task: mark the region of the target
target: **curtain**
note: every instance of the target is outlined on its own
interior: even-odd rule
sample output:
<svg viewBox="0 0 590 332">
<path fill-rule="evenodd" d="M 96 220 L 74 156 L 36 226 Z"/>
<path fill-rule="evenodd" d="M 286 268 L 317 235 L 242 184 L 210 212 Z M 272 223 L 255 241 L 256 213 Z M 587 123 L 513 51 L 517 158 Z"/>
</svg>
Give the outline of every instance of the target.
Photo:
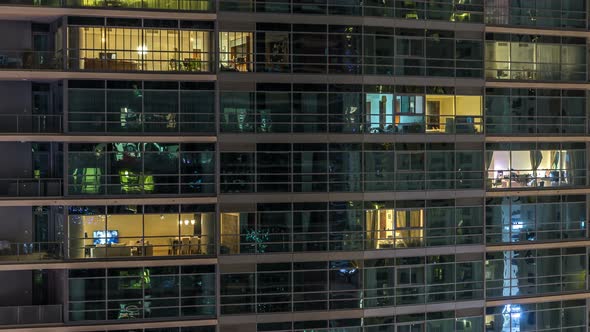
<svg viewBox="0 0 590 332">
<path fill-rule="evenodd" d="M 533 175 L 536 180 L 537 177 L 537 170 L 543 158 L 541 151 L 537 150 L 533 150 L 535 151 L 530 151 L 530 161 L 533 172 Z"/>
<path fill-rule="evenodd" d="M 550 155 L 551 161 L 552 159 L 551 165 L 551 169 L 555 170 L 560 168 L 560 151 L 554 150 L 552 150 Z"/>
<path fill-rule="evenodd" d="M 365 220 L 366 224 L 365 234 L 367 243 L 369 243 L 371 249 L 377 249 L 377 243 L 376 239 L 377 237 L 376 230 L 378 223 L 378 210 L 372 210 L 366 212 Z"/>
<path fill-rule="evenodd" d="M 486 161 L 485 159 L 486 167 L 486 171 L 488 171 L 491 165 L 491 163 L 493 156 L 493 151 L 486 151 Z"/>
<path fill-rule="evenodd" d="M 574 155 L 576 154 L 572 151 L 568 150 L 565 153 L 565 169 L 567 177 L 567 182 L 569 185 L 573 185 L 575 180 L 575 169 L 574 169 L 576 165 Z"/>
</svg>

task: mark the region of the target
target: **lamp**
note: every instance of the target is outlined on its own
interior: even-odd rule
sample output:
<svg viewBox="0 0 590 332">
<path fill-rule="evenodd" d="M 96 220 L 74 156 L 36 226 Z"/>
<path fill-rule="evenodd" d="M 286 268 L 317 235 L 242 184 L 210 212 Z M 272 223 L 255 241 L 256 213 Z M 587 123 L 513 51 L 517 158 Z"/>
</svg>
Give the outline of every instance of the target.
<svg viewBox="0 0 590 332">
<path fill-rule="evenodd" d="M 142 45 L 137 47 L 137 53 L 140 55 L 146 55 L 148 53 L 148 49 L 146 45 Z"/>
<path fill-rule="evenodd" d="M 185 219 L 184 222 L 185 225 L 188 225 L 189 224 L 189 220 L 187 219 Z"/>
</svg>

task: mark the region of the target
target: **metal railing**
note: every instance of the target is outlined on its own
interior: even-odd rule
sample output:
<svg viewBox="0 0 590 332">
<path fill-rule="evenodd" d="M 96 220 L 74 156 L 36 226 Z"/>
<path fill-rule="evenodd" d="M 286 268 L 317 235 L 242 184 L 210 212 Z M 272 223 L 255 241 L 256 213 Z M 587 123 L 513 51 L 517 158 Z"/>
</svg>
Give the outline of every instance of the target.
<svg viewBox="0 0 590 332">
<path fill-rule="evenodd" d="M 43 51 L 21 50 L 0 50 L 0 70 L 23 70 L 21 69 L 30 70 L 55 70 L 63 68 L 61 58 L 62 60 L 62 55 L 60 51 Z"/>
<path fill-rule="evenodd" d="M 89 0 L 61 0 L 61 7 L 68 7 L 99 8 L 126 9 L 124 8 L 136 9 L 161 10 L 182 11 L 187 11 L 210 12 L 215 10 L 215 1 L 211 0 Z"/>
<path fill-rule="evenodd" d="M 53 305 L 20 306 L 0 307 L 0 325 L 17 325 L 38 324 L 59 323 L 63 323 L 63 307 L 60 303 Z"/>
<path fill-rule="evenodd" d="M 234 295 L 221 295 L 221 307 L 222 313 L 228 314 L 254 312 L 260 313 L 271 312 L 291 312 L 294 308 L 309 307 L 337 309 L 354 308 L 389 307 L 418 304 L 450 302 L 460 300 L 470 300 L 483 298 L 483 280 L 478 280 L 466 282 L 442 283 L 427 283 L 423 281 L 421 283 L 380 288 L 364 288 L 366 294 L 362 294 L 361 288 L 355 289 L 323 291 L 265 292 L 263 297 L 259 295 L 263 292 L 260 288 L 255 291 L 251 288 L 249 293 Z M 328 283 L 320 282 L 316 284 L 318 289 L 327 288 Z M 348 271 L 336 272 L 351 279 L 355 277 L 346 275 Z M 308 299 L 304 302 L 300 300 L 304 298 Z"/>
<path fill-rule="evenodd" d="M 138 112 L 134 114 L 124 114 L 112 112 L 70 112 L 69 129 L 72 132 L 99 132 L 136 133 L 140 132 L 147 133 L 188 133 L 192 134 L 215 133 L 215 113 L 154 113 Z M 109 120 L 118 117 L 117 121 Z M 207 121 L 194 121 L 202 119 Z"/>
<path fill-rule="evenodd" d="M 502 61 L 486 60 L 485 67 L 485 75 L 487 79 L 502 80 L 519 80 L 524 81 L 533 80 L 556 81 L 585 81 L 587 77 L 587 67 L 585 63 L 581 64 L 551 63 L 530 62 Z"/>
<path fill-rule="evenodd" d="M 185 194 L 202 195 L 213 194 L 215 191 L 215 176 L 211 173 L 193 174 L 148 174 L 139 172 L 123 171 L 118 175 L 83 175 L 85 169 L 81 169 L 82 174 L 69 175 L 69 181 L 68 194 L 73 195 L 140 195 L 163 194 Z"/>
<path fill-rule="evenodd" d="M 149 53 L 130 56 L 129 50 L 123 49 L 102 49 L 80 48 L 70 48 L 68 51 L 68 69 L 78 71 L 91 71 L 102 72 L 106 71 L 125 72 L 149 71 L 160 72 L 177 72 L 194 74 L 197 73 L 210 73 L 214 72 L 214 63 L 213 58 L 215 54 L 212 49 L 205 52 L 175 52 L 167 49 L 159 50 L 149 50 Z M 106 58 L 102 58 L 100 54 L 106 52 L 111 52 L 118 55 L 116 59 Z M 211 36 L 208 32 L 206 36 Z"/>
<path fill-rule="evenodd" d="M 4 5 L 15 6 L 25 6 L 46 7 L 60 7 L 62 3 L 62 1 L 58 0 L 0 0 L 0 6 Z"/>
<path fill-rule="evenodd" d="M 274 72 L 291 73 L 330 74 L 408 76 L 472 77 L 481 78 L 483 74 L 483 60 L 426 57 L 422 56 L 403 56 L 399 55 L 385 57 L 368 54 L 351 56 L 340 54 L 311 54 L 283 53 L 284 62 L 272 62 L 272 54 L 258 53 L 248 53 L 242 62 L 234 63 L 229 54 L 219 51 L 220 61 L 219 72 Z M 426 38 L 416 38 L 419 42 L 424 42 Z M 329 34 L 330 38 L 340 36 L 337 34 Z M 361 34 L 355 34 L 355 38 L 361 38 Z M 458 40 L 449 39 L 445 41 L 454 41 Z"/>
<path fill-rule="evenodd" d="M 400 232 L 425 232 L 423 236 L 395 235 L 388 238 L 377 238 L 377 232 L 366 231 L 346 232 L 335 231 L 310 233 L 294 233 L 289 232 L 281 233 L 274 233 L 264 230 L 249 230 L 240 234 L 233 234 L 221 233 L 221 255 L 260 254 L 278 252 L 308 252 L 361 251 L 384 250 L 433 247 L 448 245 L 476 244 L 483 243 L 482 225 L 473 227 L 423 228 L 405 229 Z M 446 233 L 446 235 L 430 235 L 435 233 Z M 466 235 L 458 235 L 459 230 Z M 395 233 L 391 230 L 383 230 L 385 231 Z"/>
<path fill-rule="evenodd" d="M 0 5 L 21 6 L 50 7 L 63 7 L 76 8 L 80 7 L 85 8 L 134 9 L 162 10 L 181 11 L 187 11 L 210 12 L 214 11 L 215 7 L 213 0 L 89 0 L 91 1 L 83 0 L 0 0 Z"/>
<path fill-rule="evenodd" d="M 392 117 L 404 117 L 405 122 L 369 123 L 363 123 L 361 119 L 354 119 L 357 121 L 336 121 L 325 114 L 310 114 L 286 113 L 278 114 L 266 119 L 260 119 L 262 111 L 250 112 L 245 114 L 245 120 L 222 120 L 220 127 L 221 132 L 228 133 L 275 133 L 308 132 L 318 133 L 329 132 L 335 133 L 374 134 L 483 134 L 483 117 L 476 114 L 461 116 L 446 116 L 442 121 L 425 123 L 425 117 L 421 115 L 398 113 L 390 113 Z M 310 116 L 310 122 L 296 121 L 304 116 Z M 285 108 L 292 107 L 285 103 Z M 320 118 L 322 120 L 316 120 L 312 117 Z"/>
<path fill-rule="evenodd" d="M 492 1 L 491 3 L 486 3 L 485 14 L 485 24 L 504 25 L 557 27 L 562 28 L 577 28 L 582 29 L 586 27 L 586 12 L 578 10 L 568 10 L 544 8 L 541 7 L 509 6 L 507 1 L 502 5 L 494 5 Z M 543 2 L 537 2 L 540 4 Z"/>
<path fill-rule="evenodd" d="M 222 171 L 220 176 L 221 192 L 228 193 L 292 191 L 297 192 L 356 192 L 369 191 L 373 192 L 384 191 L 430 190 L 479 189 L 483 188 L 484 171 L 456 171 L 384 172 L 377 176 L 375 172 L 365 172 L 365 179 L 361 179 L 361 173 L 353 176 L 346 172 L 335 173 L 231 173 Z M 305 177 L 309 178 L 309 181 L 296 181 Z"/>
<path fill-rule="evenodd" d="M 0 262 L 11 261 L 49 260 L 55 260 L 64 258 L 63 251 L 63 247 L 61 242 L 26 242 L 18 243 L 14 242 L 0 241 Z"/>
<path fill-rule="evenodd" d="M 208 242 L 214 240 L 209 236 L 205 235 L 195 236 L 184 236 L 180 237 L 172 235 L 173 236 L 154 236 L 118 238 L 118 243 L 108 244 L 96 244 L 96 238 L 92 239 L 78 239 L 70 238 L 69 258 L 87 258 L 92 259 L 99 258 L 122 257 L 163 257 L 180 256 L 203 255 L 212 255 L 215 251 L 215 243 Z"/>
<path fill-rule="evenodd" d="M 530 189 L 537 188 L 549 188 L 570 187 L 583 186 L 586 182 L 586 173 L 584 169 L 543 169 L 535 170 L 495 169 L 488 171 L 487 178 L 487 189 L 492 190 L 514 189 L 515 188 L 526 188 Z"/>
<path fill-rule="evenodd" d="M 62 119 L 62 115 L 46 114 L 0 114 L 0 134 L 21 133 L 63 133 Z"/>
<path fill-rule="evenodd" d="M 485 129 L 488 136 L 493 135 L 528 136 L 529 135 L 557 135 L 561 136 L 572 135 L 585 135 L 586 131 L 586 126 L 587 120 L 585 116 L 523 116 L 498 116 L 496 115 L 492 116 L 488 115 L 486 118 L 486 124 Z"/>
<path fill-rule="evenodd" d="M 258 12 L 271 13 L 294 13 L 326 15 L 368 16 L 389 17 L 417 20 L 427 19 L 432 20 L 447 20 L 453 22 L 483 22 L 483 6 L 476 4 L 452 4 L 447 1 L 430 1 L 426 4 L 422 1 L 389 1 L 389 5 L 382 1 L 369 1 L 351 0 L 329 1 L 274 0 L 270 1 L 262 0 L 220 0 L 220 11 Z"/>
<path fill-rule="evenodd" d="M 2 178 L 0 181 L 0 197 L 33 197 L 56 196 L 63 196 L 63 179 L 59 178 L 19 179 Z"/>
</svg>

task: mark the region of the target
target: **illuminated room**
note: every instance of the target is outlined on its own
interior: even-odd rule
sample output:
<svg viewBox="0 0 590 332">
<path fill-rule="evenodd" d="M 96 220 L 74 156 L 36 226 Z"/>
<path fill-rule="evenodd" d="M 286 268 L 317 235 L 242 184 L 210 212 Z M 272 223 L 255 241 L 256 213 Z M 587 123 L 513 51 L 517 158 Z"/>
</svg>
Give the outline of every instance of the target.
<svg viewBox="0 0 590 332">
<path fill-rule="evenodd" d="M 554 187 L 567 185 L 571 185 L 575 183 L 575 172 L 576 156 L 572 151 L 564 150 L 526 150 L 524 151 L 493 151 L 488 154 L 490 158 L 488 170 L 488 185 L 492 188 L 511 188 L 534 187 Z"/>
<path fill-rule="evenodd" d="M 426 131 L 432 133 L 447 133 L 470 134 L 482 132 L 482 96 L 442 95 L 426 95 Z"/>
<path fill-rule="evenodd" d="M 219 55 L 220 69 L 223 71 L 227 71 L 248 72 L 253 70 L 252 66 L 253 60 L 253 33 L 249 32 L 219 32 Z"/>
<path fill-rule="evenodd" d="M 211 10 L 212 5 L 210 0 L 69 0 L 68 2 L 70 6 L 91 7 L 140 8 L 175 10 L 206 11 Z"/>
<path fill-rule="evenodd" d="M 97 27 L 69 27 L 70 56 L 70 66 L 84 70 L 95 71 L 107 70 L 112 71 L 174 71 L 207 72 L 211 70 L 210 63 L 210 53 L 211 49 L 210 32 L 206 31 L 192 31 L 172 29 L 111 28 Z M 76 53 L 79 53 L 78 59 L 74 58 Z"/>
<path fill-rule="evenodd" d="M 366 211 L 366 235 L 367 249 L 389 249 L 398 248 L 419 247 L 423 245 L 424 233 L 424 209 L 414 209 L 410 210 L 402 209 L 375 209 Z"/>
<path fill-rule="evenodd" d="M 214 253 L 214 232 L 215 226 L 214 213 L 197 213 L 125 214 L 69 215 L 69 233 L 70 258 L 95 258 L 147 256 L 210 255 Z M 129 211 L 135 207 L 130 205 Z"/>
</svg>

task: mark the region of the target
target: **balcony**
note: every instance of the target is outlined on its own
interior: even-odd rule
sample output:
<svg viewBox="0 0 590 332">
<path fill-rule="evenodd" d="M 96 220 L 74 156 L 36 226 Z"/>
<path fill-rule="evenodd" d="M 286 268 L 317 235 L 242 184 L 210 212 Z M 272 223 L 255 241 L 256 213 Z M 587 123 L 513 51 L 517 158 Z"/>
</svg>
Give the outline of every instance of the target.
<svg viewBox="0 0 590 332">
<path fill-rule="evenodd" d="M 62 190 L 63 186 L 61 178 L 34 178 L 30 179 L 4 178 L 0 180 L 0 197 L 37 197 L 54 196 L 52 197 L 62 196 Z"/>
<path fill-rule="evenodd" d="M 135 9 L 156 10 L 179 11 L 211 12 L 215 9 L 213 0 L 124 0 L 0 0 L 0 5 L 17 6 L 52 7 L 87 8 L 122 9 Z"/>
<path fill-rule="evenodd" d="M 65 7 L 101 8 L 118 9 L 136 9 L 159 10 L 182 11 L 212 12 L 214 8 L 214 1 L 210 0 L 64 0 L 61 5 Z"/>
<path fill-rule="evenodd" d="M 19 262 L 32 261 L 55 260 L 63 259 L 63 247 L 61 242 L 38 242 L 20 243 L 5 241 L 0 241 L 0 262 Z M 0 317 L 2 317 L 2 311 L 0 306 Z"/>
<path fill-rule="evenodd" d="M 62 115 L 36 114 L 0 114 L 0 134 L 29 133 L 36 134 L 63 133 L 62 119 Z"/>
<path fill-rule="evenodd" d="M 44 51 L 18 50 L 0 50 L 0 70 L 55 70 L 62 69 L 61 52 L 57 51 Z"/>
<path fill-rule="evenodd" d="M 0 325 L 21 325 L 40 324 L 63 323 L 63 306 L 59 303 L 54 305 L 44 305 L 22 306 L 12 306 L 0 307 Z"/>
<path fill-rule="evenodd" d="M 0 6 L 4 5 L 11 6 L 25 6 L 46 7 L 60 7 L 61 5 L 61 1 L 59 0 L 0 0 Z"/>
</svg>

